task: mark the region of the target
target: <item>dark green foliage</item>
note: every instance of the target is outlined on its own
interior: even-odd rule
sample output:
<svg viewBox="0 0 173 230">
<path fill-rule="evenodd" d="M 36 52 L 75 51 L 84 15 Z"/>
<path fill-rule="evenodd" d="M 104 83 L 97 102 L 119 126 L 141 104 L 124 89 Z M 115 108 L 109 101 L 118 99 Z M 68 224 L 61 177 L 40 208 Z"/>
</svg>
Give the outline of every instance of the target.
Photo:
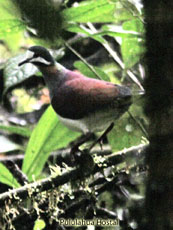
<svg viewBox="0 0 173 230">
<path fill-rule="evenodd" d="M 20 10 L 22 18 L 28 26 L 37 30 L 38 34 L 38 37 L 48 40 L 47 39 L 54 41 L 58 37 L 61 32 L 63 19 L 62 20 L 62 15 L 60 14 L 60 10 L 59 6 L 53 4 L 49 1 L 45 0 L 39 1 L 41 0 L 24 0 L 26 1 L 20 0 L 14 0 L 13 2 L 15 3 Z"/>
</svg>

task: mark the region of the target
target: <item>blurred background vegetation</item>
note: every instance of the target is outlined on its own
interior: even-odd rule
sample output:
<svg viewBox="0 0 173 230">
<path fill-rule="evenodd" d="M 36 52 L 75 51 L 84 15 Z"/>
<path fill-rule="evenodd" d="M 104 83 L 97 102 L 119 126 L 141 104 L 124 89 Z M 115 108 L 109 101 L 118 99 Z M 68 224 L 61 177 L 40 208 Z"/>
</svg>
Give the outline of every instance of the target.
<svg viewBox="0 0 173 230">
<path fill-rule="evenodd" d="M 35 178 L 43 178 L 48 175 L 48 171 L 42 171 L 51 153 L 63 148 L 67 148 L 80 134 L 70 131 L 60 124 L 56 115 L 51 107 L 48 92 L 41 75 L 35 67 L 30 64 L 18 67 L 18 63 L 25 58 L 25 52 L 31 45 L 40 45 L 49 48 L 56 60 L 69 69 L 79 71 L 88 76 L 126 85 L 134 91 L 143 90 L 143 83 L 145 76 L 144 56 L 145 48 L 145 36 L 143 6 L 140 0 L 86 0 L 82 1 L 60 0 L 24 0 L 0 0 L 0 7 L 0 101 L 0 160 L 9 159 L 4 157 L 18 156 L 18 164 L 31 182 Z M 143 107 L 144 99 L 134 97 L 134 103 L 126 114 L 118 121 L 105 142 L 105 148 L 112 152 L 120 151 L 138 145 L 147 143 L 147 127 L 148 123 L 143 113 Z M 124 220 L 121 206 L 129 204 L 131 196 L 128 189 L 124 187 L 111 195 L 107 191 L 105 196 L 100 196 L 100 203 L 104 208 L 105 202 L 119 215 L 119 220 Z M 0 181 L 3 185 L 1 192 L 5 191 L 9 186 L 16 187 L 20 186 L 8 169 L 0 162 Z M 127 156 L 127 163 L 121 162 L 118 167 L 113 169 L 112 173 L 127 173 L 142 160 Z M 140 173 L 136 179 L 128 178 L 129 185 L 141 185 L 139 192 L 144 190 Z M 126 224 L 134 230 L 136 225 L 132 220 Z M 114 197 L 121 201 L 118 207 Z M 141 195 L 132 198 L 141 199 Z M 97 150 L 101 151 L 99 145 Z"/>
</svg>

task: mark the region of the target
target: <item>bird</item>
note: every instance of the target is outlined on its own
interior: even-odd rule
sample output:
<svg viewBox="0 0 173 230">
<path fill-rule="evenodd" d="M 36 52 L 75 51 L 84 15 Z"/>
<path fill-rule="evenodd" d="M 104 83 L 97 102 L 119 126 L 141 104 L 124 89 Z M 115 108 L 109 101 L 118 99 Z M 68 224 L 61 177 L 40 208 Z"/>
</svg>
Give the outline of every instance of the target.
<svg viewBox="0 0 173 230">
<path fill-rule="evenodd" d="M 89 76 L 85 76 L 78 72 L 73 71 L 66 68 L 56 61 L 50 53 L 49 50 L 41 46 L 32 46 L 27 51 L 27 58 L 18 65 L 21 66 L 27 63 L 30 63 L 37 67 L 42 74 L 49 91 L 51 104 L 59 119 L 65 126 L 74 131 L 81 132 L 86 135 L 89 133 L 94 133 L 106 130 L 112 124 L 126 112 L 132 103 L 132 93 L 129 87 L 122 85 L 114 84 L 110 82 L 98 79 L 90 78 Z"/>
</svg>

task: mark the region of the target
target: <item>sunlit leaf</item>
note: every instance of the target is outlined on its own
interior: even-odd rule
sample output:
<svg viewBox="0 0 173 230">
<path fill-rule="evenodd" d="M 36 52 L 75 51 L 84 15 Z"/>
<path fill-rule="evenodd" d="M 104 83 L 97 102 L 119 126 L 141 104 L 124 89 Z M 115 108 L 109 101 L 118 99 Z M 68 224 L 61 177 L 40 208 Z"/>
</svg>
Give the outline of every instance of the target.
<svg viewBox="0 0 173 230">
<path fill-rule="evenodd" d="M 32 131 L 30 129 L 23 127 L 17 126 L 7 125 L 9 126 L 0 124 L 0 130 L 4 130 L 10 132 L 10 133 L 14 133 L 25 137 L 30 137 Z"/>
<path fill-rule="evenodd" d="M 126 8 L 126 4 L 125 4 L 121 1 L 117 1 L 115 5 L 114 18 L 114 23 L 123 23 L 121 22 L 126 21 L 132 19 L 134 17 L 131 11 L 127 6 Z"/>
<path fill-rule="evenodd" d="M 7 35 L 13 36 L 11 35 L 14 33 L 15 33 L 19 32 L 25 28 L 25 26 L 22 22 L 21 20 L 13 19 L 10 19 L 6 20 L 1 20 L 0 23 L 0 35 L 1 37 Z"/>
<path fill-rule="evenodd" d="M 63 11 L 63 15 L 66 21 L 81 22 L 110 22 L 114 21 L 114 16 L 115 4 L 116 0 L 99 0 L 95 1 L 85 1 L 79 4 L 78 6 L 66 9 Z"/>
<path fill-rule="evenodd" d="M 5 43 L 10 51 L 16 51 L 19 47 L 21 45 L 21 41 L 23 38 L 23 32 L 26 27 L 20 19 L 19 20 L 20 16 L 16 8 L 13 3 L 13 1 L 7 0 L 1 0 L 0 3 L 0 14 L 1 18 L 0 25 L 0 38 L 5 41 Z"/>
<path fill-rule="evenodd" d="M 141 58 L 145 51 L 144 42 L 142 39 L 138 38 L 123 38 L 122 42 L 121 49 L 122 54 L 124 63 L 126 68 L 130 68 L 140 61 Z"/>
<path fill-rule="evenodd" d="M 134 20 L 130 20 L 123 23 L 123 29 L 127 31 L 135 31 L 139 33 L 143 33 L 145 32 L 144 27 L 144 25 L 141 20 L 137 19 L 132 19 Z"/>
<path fill-rule="evenodd" d="M 5 20 L 6 18 L 6 20 L 11 19 L 17 19 L 18 14 L 17 10 L 14 5 L 12 1 L 10 0 L 1 0 L 0 3 L 0 10 L 1 20 Z"/>
<path fill-rule="evenodd" d="M 46 225 L 44 221 L 45 220 L 39 219 L 38 218 L 35 222 L 35 224 L 33 230 L 40 230 L 44 229 Z"/>
<path fill-rule="evenodd" d="M 104 40 L 101 35 L 103 34 L 98 33 L 94 33 L 94 35 L 92 31 L 91 33 L 90 31 L 83 28 L 78 24 L 70 23 L 66 28 L 66 30 L 74 33 L 78 33 L 85 34 L 87 36 L 92 38 L 101 43 L 104 43 Z"/>
<path fill-rule="evenodd" d="M 39 121 L 37 125 L 33 131 L 27 147 L 23 164 L 22 168 L 23 170 L 27 175 L 30 180 L 32 179 L 32 175 L 38 176 L 42 170 L 46 162 L 51 151 L 61 148 L 66 147 L 69 143 L 77 138 L 80 134 L 75 132 L 70 131 L 70 130 L 63 126 L 61 122 L 58 119 L 57 115 L 54 111 L 51 106 L 45 111 L 45 112 Z"/>
<path fill-rule="evenodd" d="M 139 62 L 141 58 L 145 51 L 144 40 L 144 39 L 137 37 L 123 37 L 122 40 L 121 50 L 123 58 L 124 63 L 126 68 L 130 68 L 138 62 Z M 144 33 L 144 29 L 143 25 L 141 21 L 136 19 L 124 23 L 123 25 L 123 29 L 131 31 L 142 32 Z"/>
<path fill-rule="evenodd" d="M 20 186 L 19 184 L 8 169 L 7 170 L 6 166 L 1 163 L 0 164 L 0 182 L 8 185 L 12 187 L 16 188 Z"/>
</svg>

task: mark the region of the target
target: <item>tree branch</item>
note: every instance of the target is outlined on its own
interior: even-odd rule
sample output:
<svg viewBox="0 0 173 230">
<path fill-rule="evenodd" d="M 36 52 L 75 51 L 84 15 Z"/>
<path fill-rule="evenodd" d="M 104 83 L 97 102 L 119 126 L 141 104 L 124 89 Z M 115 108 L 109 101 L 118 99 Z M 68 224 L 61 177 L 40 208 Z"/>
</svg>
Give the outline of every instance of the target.
<svg viewBox="0 0 173 230">
<path fill-rule="evenodd" d="M 97 164 L 96 164 L 94 170 L 93 168 L 85 167 L 82 166 L 76 169 L 72 169 L 72 170 L 61 175 L 56 177 L 51 176 L 45 179 L 40 180 L 29 184 L 27 184 L 19 188 L 11 190 L 7 192 L 0 194 L 0 204 L 1 208 L 3 206 L 10 201 L 10 203 L 17 202 L 15 201 L 19 201 L 22 199 L 27 199 L 25 198 L 30 197 L 33 195 L 35 196 L 41 192 L 56 188 L 68 182 L 73 181 L 80 179 L 83 179 L 97 172 L 102 171 L 103 168 L 105 168 L 109 167 L 113 165 L 117 165 L 125 160 L 125 156 L 140 156 L 146 148 L 149 145 L 145 144 L 141 144 L 141 145 L 133 147 L 130 148 L 116 153 L 114 153 L 109 156 L 105 156 L 106 160 L 99 165 L 99 168 Z M 86 168 L 88 170 L 83 170 Z"/>
</svg>

